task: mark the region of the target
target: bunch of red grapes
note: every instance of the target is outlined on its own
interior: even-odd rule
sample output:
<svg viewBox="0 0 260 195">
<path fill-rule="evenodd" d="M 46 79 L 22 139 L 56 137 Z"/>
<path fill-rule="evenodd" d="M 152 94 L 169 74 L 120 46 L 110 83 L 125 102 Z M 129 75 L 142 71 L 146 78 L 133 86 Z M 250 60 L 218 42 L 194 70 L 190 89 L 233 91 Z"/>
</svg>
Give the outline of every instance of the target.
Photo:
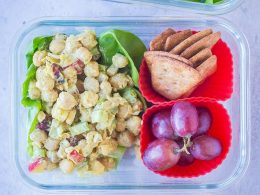
<svg viewBox="0 0 260 195">
<path fill-rule="evenodd" d="M 192 103 L 181 101 L 183 102 L 178 102 L 173 105 L 172 109 L 163 110 L 155 114 L 152 120 L 152 130 L 153 134 L 157 139 L 149 144 L 143 155 L 144 164 L 150 169 L 156 171 L 162 171 L 171 168 L 177 164 L 181 166 L 187 166 L 193 163 L 195 159 L 202 160 L 211 160 L 219 156 L 222 150 L 221 144 L 219 140 L 206 134 L 211 126 L 212 120 L 212 116 L 209 110 L 204 107 L 195 107 Z"/>
</svg>

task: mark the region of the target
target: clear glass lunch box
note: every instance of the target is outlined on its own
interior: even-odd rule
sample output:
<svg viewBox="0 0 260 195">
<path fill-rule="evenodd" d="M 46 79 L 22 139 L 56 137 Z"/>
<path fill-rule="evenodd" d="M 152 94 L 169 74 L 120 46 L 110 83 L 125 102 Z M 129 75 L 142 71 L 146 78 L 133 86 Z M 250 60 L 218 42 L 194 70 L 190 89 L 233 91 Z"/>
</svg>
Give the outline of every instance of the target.
<svg viewBox="0 0 260 195">
<path fill-rule="evenodd" d="M 17 35 L 17 39 L 13 47 L 12 66 L 13 91 L 12 98 L 12 121 L 14 158 L 17 170 L 22 179 L 36 188 L 61 191 L 72 190 L 96 190 L 100 191 L 115 190 L 149 190 L 161 192 L 166 191 L 173 192 L 177 191 L 186 192 L 196 189 L 205 190 L 217 190 L 222 189 L 230 185 L 242 176 L 246 170 L 249 162 L 250 148 L 250 138 L 249 69 L 249 50 L 247 42 L 243 34 L 229 22 L 223 19 L 212 17 L 193 17 L 189 18 L 177 17 L 101 17 L 99 18 L 77 19 L 72 18 L 59 20 L 51 18 L 39 19 L 25 25 L 22 31 Z M 203 176 L 187 179 L 176 179 L 164 177 L 155 174 L 147 169 L 140 160 L 135 159 L 133 149 L 127 152 L 117 169 L 100 176 L 93 176 L 79 177 L 75 174 L 67 175 L 58 170 L 36 174 L 28 172 L 28 166 L 29 158 L 26 151 L 28 123 L 26 125 L 27 117 L 27 110 L 20 104 L 21 96 L 21 87 L 24 80 L 26 71 L 25 54 L 29 48 L 30 44 L 34 37 L 44 35 L 51 35 L 57 33 L 65 33 L 69 34 L 79 32 L 88 27 L 95 29 L 98 35 L 104 31 L 115 28 L 128 30 L 134 33 L 142 39 L 148 47 L 149 41 L 166 27 L 171 27 L 177 30 L 186 29 L 200 30 L 207 28 L 211 28 L 216 31 L 221 31 L 223 40 L 227 43 L 231 50 L 233 55 L 234 67 L 234 91 L 231 98 L 223 103 L 231 118 L 232 128 L 232 143 L 228 156 L 221 165 L 210 173 Z"/>
<path fill-rule="evenodd" d="M 209 4 L 194 2 L 182 0 L 118 0 L 115 2 L 128 3 L 134 3 L 140 5 L 140 3 L 145 4 L 147 4 L 158 7 L 158 6 L 161 7 L 165 8 L 167 5 L 167 8 L 173 9 L 180 12 L 180 8 L 189 9 L 189 11 L 196 13 L 208 14 L 213 15 L 221 14 L 229 12 L 233 10 L 240 5 L 243 0 L 223 0 L 223 2 L 218 4 Z M 113 0 L 106 0 L 109 1 L 115 1 Z"/>
</svg>

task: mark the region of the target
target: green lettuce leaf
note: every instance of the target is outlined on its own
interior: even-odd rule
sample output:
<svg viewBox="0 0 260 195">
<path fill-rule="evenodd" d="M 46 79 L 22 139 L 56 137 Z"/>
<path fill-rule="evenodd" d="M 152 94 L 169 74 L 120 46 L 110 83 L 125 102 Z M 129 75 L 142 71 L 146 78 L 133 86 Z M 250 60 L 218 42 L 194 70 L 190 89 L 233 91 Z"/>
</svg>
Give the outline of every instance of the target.
<svg viewBox="0 0 260 195">
<path fill-rule="evenodd" d="M 42 37 L 38 37 L 34 38 L 32 46 L 32 50 L 30 51 L 26 54 L 26 58 L 27 62 L 26 61 L 27 67 L 27 71 L 25 81 L 23 82 L 22 89 L 22 98 L 21 102 L 23 106 L 28 107 L 30 107 L 33 103 L 34 101 L 38 101 L 36 100 L 31 100 L 28 96 L 29 85 L 31 81 L 35 79 L 36 73 L 36 67 L 33 63 L 32 57 L 33 59 L 33 54 L 38 50 L 48 50 L 49 46 L 50 43 L 53 38 L 53 36 L 44 36 L 46 37 L 40 36 Z"/>
<path fill-rule="evenodd" d="M 38 123 L 37 114 L 38 116 L 39 111 L 41 111 L 42 107 L 41 102 L 39 101 L 35 101 L 33 102 L 32 103 L 30 109 L 29 107 L 28 118 L 28 123 L 30 127 L 29 130 L 28 135 L 28 139 L 27 137 L 28 143 L 27 150 L 29 155 L 32 156 L 33 156 L 33 151 L 32 140 L 30 138 L 31 133 L 34 131 Z"/>
<path fill-rule="evenodd" d="M 134 82 L 136 87 L 138 87 L 139 74 L 138 71 L 143 55 L 146 50 L 146 48 L 143 42 L 136 36 L 132 33 L 127 31 L 115 29 L 113 30 L 107 31 L 100 35 L 99 39 L 98 40 L 101 53 L 101 63 L 107 65 L 111 65 L 112 63 L 112 58 L 116 53 L 120 53 L 127 57 L 129 61 L 130 70 L 131 76 Z"/>
<path fill-rule="evenodd" d="M 38 50 L 47 50 L 49 49 L 49 45 L 53 38 L 53 36 L 39 36 L 41 37 L 37 37 L 33 39 L 33 44 L 32 42 L 31 50 L 26 54 L 27 68 L 29 68 L 33 63 L 33 54 Z"/>
<path fill-rule="evenodd" d="M 51 36 L 40 36 L 42 37 L 38 37 L 34 38 L 32 45 L 32 49 L 26 54 L 26 61 L 27 71 L 25 81 L 23 82 L 22 89 L 22 98 L 21 102 L 24 107 L 29 107 L 28 118 L 29 129 L 28 136 L 28 144 L 27 148 L 28 154 L 32 157 L 34 154 L 32 143 L 32 141 L 30 138 L 31 133 L 34 131 L 38 123 L 37 117 L 38 113 L 42 110 L 42 104 L 40 100 L 33 100 L 28 97 L 28 95 L 29 85 L 32 80 L 35 79 L 36 73 L 36 67 L 33 63 L 33 57 L 34 53 L 38 50 L 48 50 L 49 46 L 50 43 L 53 37 Z"/>
</svg>

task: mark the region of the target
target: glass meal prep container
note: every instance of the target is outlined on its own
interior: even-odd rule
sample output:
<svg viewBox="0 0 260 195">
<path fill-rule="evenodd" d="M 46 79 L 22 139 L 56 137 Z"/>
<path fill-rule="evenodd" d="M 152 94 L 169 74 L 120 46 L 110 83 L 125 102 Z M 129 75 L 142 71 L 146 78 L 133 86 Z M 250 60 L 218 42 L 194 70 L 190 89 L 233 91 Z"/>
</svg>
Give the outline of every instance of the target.
<svg viewBox="0 0 260 195">
<path fill-rule="evenodd" d="M 176 17 L 101 17 L 100 18 L 78 19 L 64 19 L 60 20 L 49 18 L 36 20 L 26 25 L 23 29 L 17 36 L 16 44 L 13 46 L 12 67 L 12 86 L 13 90 L 12 99 L 12 121 L 14 158 L 17 170 L 22 179 L 36 188 L 52 190 L 120 190 L 161 190 L 172 192 L 176 190 L 187 191 L 195 189 L 204 189 L 217 190 L 227 187 L 242 176 L 246 170 L 249 162 L 250 148 L 250 128 L 249 105 L 249 50 L 245 36 L 228 21 L 214 17 L 194 17 L 188 18 Z M 155 174 L 147 169 L 140 160 L 135 159 L 135 155 L 133 150 L 129 150 L 124 156 L 117 169 L 100 176 L 95 176 L 89 175 L 85 177 L 78 177 L 76 173 L 65 175 L 59 170 L 49 172 L 37 173 L 29 173 L 28 168 L 29 157 L 26 150 L 28 125 L 26 122 L 28 110 L 21 105 L 21 87 L 25 77 L 26 69 L 26 62 L 25 55 L 29 48 L 34 37 L 59 33 L 75 34 L 82 31 L 85 27 L 94 29 L 98 35 L 102 32 L 114 28 L 127 30 L 132 32 L 142 39 L 147 46 L 151 39 L 167 27 L 171 27 L 177 30 L 186 29 L 200 30 L 207 28 L 211 28 L 215 31 L 221 31 L 223 40 L 227 43 L 230 48 L 233 55 L 233 66 L 234 70 L 233 75 L 234 90 L 231 98 L 226 101 L 221 102 L 228 111 L 231 119 L 232 127 L 232 141 L 230 150 L 227 157 L 219 167 L 208 174 L 198 177 L 187 179 L 177 179 L 164 177 Z"/>
<path fill-rule="evenodd" d="M 138 3 L 147 4 L 158 7 L 159 6 L 165 8 L 165 7 L 173 9 L 177 11 L 181 11 L 180 10 L 179 8 L 183 8 L 188 9 L 193 12 L 198 13 L 214 15 L 217 14 L 221 14 L 229 12 L 233 10 L 241 4 L 243 0 L 223 0 L 223 2 L 214 4 L 208 4 L 204 3 L 194 2 L 187 0 L 120 0 L 115 2 L 128 3 Z M 110 1 L 112 0 L 108 0 L 106 1 Z"/>
</svg>

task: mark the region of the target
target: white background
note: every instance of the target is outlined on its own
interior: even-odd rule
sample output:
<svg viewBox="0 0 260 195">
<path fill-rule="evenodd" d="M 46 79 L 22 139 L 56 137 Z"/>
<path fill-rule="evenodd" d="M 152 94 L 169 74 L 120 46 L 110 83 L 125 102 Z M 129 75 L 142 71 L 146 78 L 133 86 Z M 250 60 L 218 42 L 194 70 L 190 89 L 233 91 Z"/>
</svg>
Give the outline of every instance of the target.
<svg viewBox="0 0 260 195">
<path fill-rule="evenodd" d="M 10 49 L 11 43 L 14 39 L 15 34 L 23 24 L 35 18 L 47 16 L 76 16 L 85 17 L 121 15 L 129 16 L 156 15 L 161 16 L 170 15 L 174 15 L 175 11 L 167 9 L 160 9 L 153 6 L 147 6 L 111 3 L 99 0 L 43 0 L 0 0 L 0 110 L 1 108 L 0 117 L 0 194 L 46 194 L 46 192 L 38 191 L 23 183 L 17 174 L 11 162 L 10 119 L 10 66 Z M 260 138 L 259 134 L 260 122 L 260 105 L 258 95 L 260 91 L 260 75 L 260 43 L 259 39 L 260 31 L 260 0 L 245 0 L 243 4 L 232 13 L 220 16 L 227 18 L 237 25 L 247 36 L 251 50 L 251 63 L 249 68 L 251 69 L 251 84 L 252 126 L 252 145 L 251 162 L 248 171 L 242 180 L 238 183 L 234 184 L 228 189 L 216 194 L 229 194 L 235 195 L 240 194 L 255 195 L 260 194 L 260 183 L 259 179 L 260 169 Z"/>
</svg>

